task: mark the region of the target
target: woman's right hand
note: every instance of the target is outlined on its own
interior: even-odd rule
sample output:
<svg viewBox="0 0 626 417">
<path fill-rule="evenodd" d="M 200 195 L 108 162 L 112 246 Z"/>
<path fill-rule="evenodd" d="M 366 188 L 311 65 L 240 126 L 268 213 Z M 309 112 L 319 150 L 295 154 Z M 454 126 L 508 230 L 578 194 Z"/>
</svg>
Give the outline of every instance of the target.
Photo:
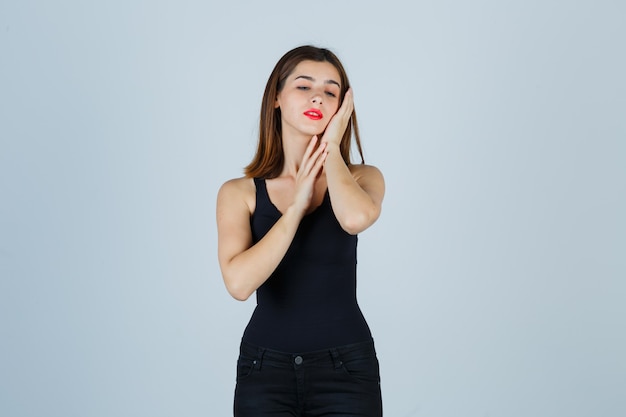
<svg viewBox="0 0 626 417">
<path fill-rule="evenodd" d="M 296 184 L 293 205 L 297 212 L 303 217 L 309 208 L 314 194 L 315 184 L 322 171 L 325 158 L 327 154 L 326 149 L 326 143 L 322 143 L 317 146 L 319 140 L 317 136 L 313 136 L 310 141 L 302 160 L 295 179 Z"/>
</svg>

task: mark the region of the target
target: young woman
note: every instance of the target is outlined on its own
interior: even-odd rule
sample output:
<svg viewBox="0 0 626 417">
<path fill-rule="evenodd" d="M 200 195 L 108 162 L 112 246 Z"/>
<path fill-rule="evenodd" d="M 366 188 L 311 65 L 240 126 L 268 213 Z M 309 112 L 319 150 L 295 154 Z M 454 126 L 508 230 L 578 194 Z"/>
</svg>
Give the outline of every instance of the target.
<svg viewBox="0 0 626 417">
<path fill-rule="evenodd" d="M 371 333 L 356 300 L 356 257 L 357 235 L 373 224 L 379 216 L 384 193 L 384 178 L 377 168 L 364 164 L 350 86 L 343 65 L 330 50 L 303 45 L 290 51 L 278 61 L 267 83 L 261 107 L 260 134 L 256 155 L 245 171 L 245 177 L 228 181 L 220 189 L 217 200 L 218 256 L 226 288 L 235 299 L 245 300 L 256 291 L 257 306 L 243 335 L 238 363 L 234 407 L 234 416 L 382 416 L 382 409 L 378 363 Z M 352 164 L 350 156 L 353 132 L 361 159 L 361 164 Z"/>
</svg>

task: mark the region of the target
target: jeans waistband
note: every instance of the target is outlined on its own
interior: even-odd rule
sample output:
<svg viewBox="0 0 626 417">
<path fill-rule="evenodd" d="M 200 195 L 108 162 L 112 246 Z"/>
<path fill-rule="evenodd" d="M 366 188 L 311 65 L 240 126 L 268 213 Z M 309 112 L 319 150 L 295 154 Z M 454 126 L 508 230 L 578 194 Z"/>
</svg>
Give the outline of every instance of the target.
<svg viewBox="0 0 626 417">
<path fill-rule="evenodd" d="M 376 355 L 373 339 L 368 341 L 361 342 L 308 352 L 293 353 L 283 352 L 262 347 L 243 341 L 241 342 L 240 351 L 241 357 L 245 357 L 251 359 L 255 359 L 255 363 L 259 365 L 264 364 L 279 367 L 308 366 L 324 366 L 331 364 L 336 368 L 341 367 L 343 362 Z"/>
</svg>

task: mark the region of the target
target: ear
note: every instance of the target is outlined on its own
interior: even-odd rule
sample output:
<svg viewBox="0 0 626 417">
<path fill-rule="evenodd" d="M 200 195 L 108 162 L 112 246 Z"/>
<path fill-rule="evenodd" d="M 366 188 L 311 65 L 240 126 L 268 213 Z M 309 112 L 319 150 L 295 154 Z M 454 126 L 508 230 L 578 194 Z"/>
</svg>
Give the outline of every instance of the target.
<svg viewBox="0 0 626 417">
<path fill-rule="evenodd" d="M 280 104 L 278 96 L 277 96 L 275 100 L 275 103 L 274 108 L 276 109 L 280 107 Z"/>
</svg>

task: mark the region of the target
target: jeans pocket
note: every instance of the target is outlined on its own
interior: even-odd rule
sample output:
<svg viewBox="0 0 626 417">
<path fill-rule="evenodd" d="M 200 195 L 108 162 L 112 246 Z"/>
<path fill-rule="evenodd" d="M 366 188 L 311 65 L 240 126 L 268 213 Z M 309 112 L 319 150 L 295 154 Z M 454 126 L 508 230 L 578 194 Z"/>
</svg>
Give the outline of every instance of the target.
<svg viewBox="0 0 626 417">
<path fill-rule="evenodd" d="M 258 360 L 244 357 L 239 357 L 237 361 L 237 371 L 236 378 L 238 382 L 248 377 L 252 374 Z"/>
<path fill-rule="evenodd" d="M 376 356 L 372 354 L 372 356 L 357 358 L 351 360 L 343 361 L 342 365 L 345 372 L 348 375 L 353 379 L 365 382 L 380 382 L 379 363 Z"/>
</svg>

